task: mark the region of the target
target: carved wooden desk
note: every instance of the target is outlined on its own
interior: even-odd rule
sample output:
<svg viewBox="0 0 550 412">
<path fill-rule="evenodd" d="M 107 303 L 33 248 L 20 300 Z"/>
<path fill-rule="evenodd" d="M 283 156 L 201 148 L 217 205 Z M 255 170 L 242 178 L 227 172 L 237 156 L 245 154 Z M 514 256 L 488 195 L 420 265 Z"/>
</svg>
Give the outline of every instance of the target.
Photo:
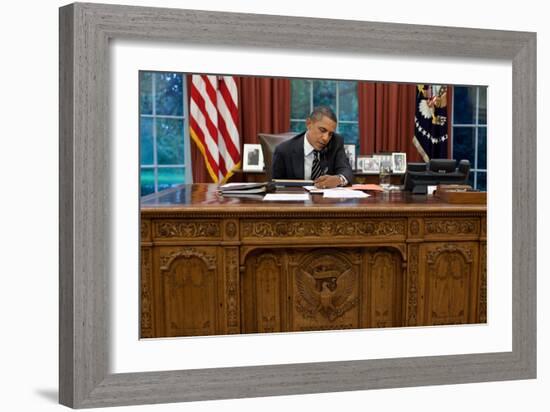
<svg viewBox="0 0 550 412">
<path fill-rule="evenodd" d="M 486 205 L 448 205 L 431 197 L 395 192 L 374 195 L 365 199 L 323 199 L 321 195 L 313 195 L 308 202 L 269 203 L 254 199 L 218 196 L 215 185 L 182 185 L 141 200 L 141 337 L 155 337 L 424 325 L 486 323 Z"/>
</svg>

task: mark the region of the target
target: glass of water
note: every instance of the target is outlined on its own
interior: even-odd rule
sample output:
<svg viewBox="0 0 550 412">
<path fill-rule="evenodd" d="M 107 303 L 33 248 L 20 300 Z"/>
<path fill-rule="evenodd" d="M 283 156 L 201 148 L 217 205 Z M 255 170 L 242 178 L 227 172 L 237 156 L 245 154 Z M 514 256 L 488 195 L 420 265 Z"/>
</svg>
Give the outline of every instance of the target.
<svg viewBox="0 0 550 412">
<path fill-rule="evenodd" d="M 380 165 L 380 170 L 379 181 L 380 185 L 385 191 L 389 190 L 391 181 L 391 168 L 389 165 L 383 164 L 384 165 Z"/>
</svg>

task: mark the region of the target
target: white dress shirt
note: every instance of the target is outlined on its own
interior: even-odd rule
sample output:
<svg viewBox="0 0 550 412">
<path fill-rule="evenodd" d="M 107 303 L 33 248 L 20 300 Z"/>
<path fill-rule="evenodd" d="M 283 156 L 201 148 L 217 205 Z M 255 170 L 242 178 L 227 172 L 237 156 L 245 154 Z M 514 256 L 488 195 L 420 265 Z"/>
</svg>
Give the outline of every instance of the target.
<svg viewBox="0 0 550 412">
<path fill-rule="evenodd" d="M 311 171 L 312 165 L 314 158 L 314 152 L 315 148 L 309 143 L 307 136 L 307 131 L 304 137 L 304 180 L 310 180 L 311 178 Z"/>
</svg>

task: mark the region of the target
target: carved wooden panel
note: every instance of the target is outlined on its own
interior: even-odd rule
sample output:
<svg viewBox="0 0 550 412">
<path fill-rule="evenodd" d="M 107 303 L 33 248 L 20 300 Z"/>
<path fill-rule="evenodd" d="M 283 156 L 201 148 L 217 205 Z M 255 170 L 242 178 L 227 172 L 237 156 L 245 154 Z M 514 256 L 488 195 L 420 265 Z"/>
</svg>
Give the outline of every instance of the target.
<svg viewBox="0 0 550 412">
<path fill-rule="evenodd" d="M 160 328 L 158 336 L 177 336 L 210 335 L 218 332 L 218 252 L 217 247 L 158 247 L 158 261 L 159 272 L 154 285 L 159 291 L 155 304 L 155 309 L 160 315 Z"/>
<path fill-rule="evenodd" d="M 282 330 L 281 325 L 281 289 L 283 277 L 280 260 L 280 254 L 276 254 L 266 253 L 258 256 L 256 260 L 256 279 L 255 284 L 256 306 L 256 330 L 259 332 L 277 332 Z"/>
<path fill-rule="evenodd" d="M 224 229 L 224 240 L 238 240 L 239 236 L 239 232 L 238 228 L 239 228 L 238 220 L 234 219 L 229 220 L 228 218 L 226 221 L 225 219 L 223 223 Z"/>
<path fill-rule="evenodd" d="M 141 219 L 140 222 L 140 234 L 141 242 L 146 242 L 151 240 L 151 221 L 147 219 Z"/>
<path fill-rule="evenodd" d="M 364 289 L 364 307 L 368 308 L 365 320 L 365 327 L 394 327 L 403 325 L 403 307 L 402 303 L 403 295 L 403 277 L 402 260 L 400 254 L 389 248 L 381 248 L 372 250 L 368 252 L 368 262 L 366 277 L 366 286 Z"/>
<path fill-rule="evenodd" d="M 419 324 L 418 302 L 419 296 L 418 297 L 419 279 L 419 244 L 412 244 L 409 246 L 408 259 L 407 283 L 406 290 L 407 295 L 406 326 L 415 326 Z"/>
<path fill-rule="evenodd" d="M 141 317 L 140 324 L 140 338 L 149 338 L 155 336 L 155 333 L 153 329 L 152 306 L 153 302 L 152 285 L 152 273 L 153 269 L 152 254 L 152 249 L 149 247 L 141 247 L 141 280 L 140 284 L 141 288 L 140 299 L 140 313 Z"/>
<path fill-rule="evenodd" d="M 423 312 L 423 324 L 432 325 L 474 323 L 477 318 L 477 299 L 478 281 L 477 277 L 478 259 L 478 244 L 471 242 L 457 242 L 455 243 L 437 243 L 421 244 L 420 249 L 420 268 L 423 290 L 422 303 L 421 307 Z"/>
<path fill-rule="evenodd" d="M 332 249 L 328 250 L 319 249 L 315 250 L 306 250 L 301 253 L 296 262 L 290 265 L 290 329 L 298 331 L 313 330 L 326 330 L 358 328 L 360 323 L 359 316 L 361 269 L 360 255 L 352 251 L 344 249 Z"/>
<path fill-rule="evenodd" d="M 240 292 L 238 255 L 240 250 L 236 247 L 226 247 L 224 250 L 224 268 L 225 276 L 223 294 L 225 298 L 225 328 L 226 332 L 231 334 L 240 333 Z"/>
<path fill-rule="evenodd" d="M 184 219 L 176 220 L 153 220 L 153 240 L 221 240 L 222 236 L 220 220 L 194 220 Z"/>
<path fill-rule="evenodd" d="M 387 246 L 370 248 L 326 248 L 322 249 L 302 248 L 285 249 L 261 248 L 250 253 L 246 259 L 242 292 L 243 332 L 261 332 L 329 330 L 369 327 L 403 326 L 404 321 L 403 294 L 404 276 L 403 261 L 399 248 Z"/>
<path fill-rule="evenodd" d="M 384 219 L 336 219 L 320 221 L 316 219 L 284 220 L 274 219 L 246 220 L 241 223 L 242 236 L 244 240 L 250 240 L 257 239 L 265 241 L 274 240 L 285 240 L 292 239 L 296 241 L 300 240 L 339 239 L 370 239 L 403 240 L 406 235 L 406 219 L 386 218 Z"/>
<path fill-rule="evenodd" d="M 243 322 L 243 332 L 277 332 L 283 330 L 282 321 L 286 313 L 285 296 L 286 273 L 284 269 L 285 250 L 260 249 L 248 256 L 246 263 L 244 276 L 242 280 L 242 304 L 244 317 Z"/>
<path fill-rule="evenodd" d="M 426 218 L 424 222 L 424 238 L 427 240 L 453 240 L 453 241 L 462 239 L 469 240 L 478 238 L 480 233 L 481 227 L 480 218 L 465 218 L 453 217 L 451 218 Z"/>
<path fill-rule="evenodd" d="M 420 239 L 423 237 L 424 233 L 424 220 L 421 218 L 413 217 L 415 218 L 409 218 L 408 221 L 408 238 L 415 239 Z"/>
<path fill-rule="evenodd" d="M 487 247 L 486 243 L 480 243 L 480 269 L 479 273 L 480 279 L 480 284 L 478 317 L 480 323 L 487 323 Z"/>
</svg>

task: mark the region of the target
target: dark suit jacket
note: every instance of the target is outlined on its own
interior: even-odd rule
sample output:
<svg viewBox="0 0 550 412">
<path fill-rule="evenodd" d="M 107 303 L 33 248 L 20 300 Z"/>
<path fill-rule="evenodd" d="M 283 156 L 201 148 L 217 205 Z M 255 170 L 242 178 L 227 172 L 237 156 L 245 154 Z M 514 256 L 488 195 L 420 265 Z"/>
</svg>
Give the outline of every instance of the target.
<svg viewBox="0 0 550 412">
<path fill-rule="evenodd" d="M 304 152 L 303 148 L 305 135 L 305 131 L 289 140 L 285 141 L 277 146 L 273 155 L 272 166 L 272 179 L 304 179 Z M 329 143 L 321 153 L 321 170 L 328 170 L 325 174 L 332 175 L 341 175 L 345 176 L 349 184 L 353 183 L 353 171 L 345 155 L 343 138 L 335 133 Z"/>
</svg>

